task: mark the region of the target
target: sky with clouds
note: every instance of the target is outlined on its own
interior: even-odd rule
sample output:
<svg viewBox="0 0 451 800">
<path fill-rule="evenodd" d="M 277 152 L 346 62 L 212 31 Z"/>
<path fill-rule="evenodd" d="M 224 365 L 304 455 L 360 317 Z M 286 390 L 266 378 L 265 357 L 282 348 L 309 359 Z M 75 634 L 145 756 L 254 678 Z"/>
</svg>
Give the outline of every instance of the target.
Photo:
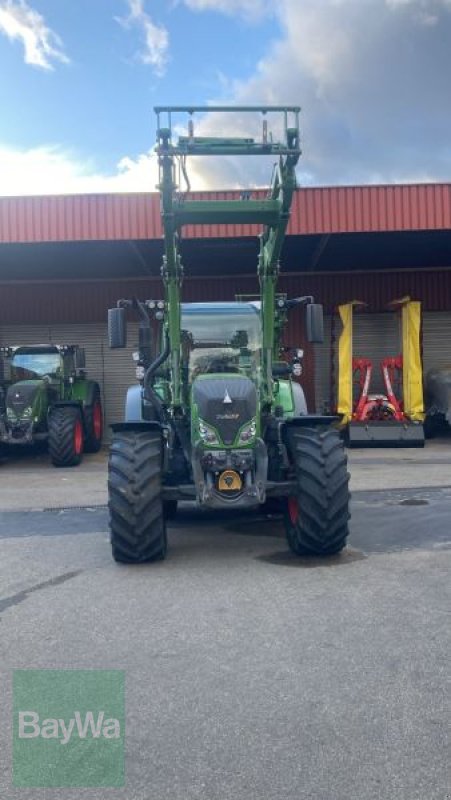
<svg viewBox="0 0 451 800">
<path fill-rule="evenodd" d="M 153 190 L 158 177 L 153 149 L 155 137 L 154 104 L 301 104 L 303 155 L 298 176 L 302 185 L 322 185 L 451 180 L 451 0 L 204 0 L 0 0 L 0 195 L 23 194 Z M 193 188 L 221 188 L 264 183 L 267 173 L 252 165 L 246 175 L 242 165 L 229 160 L 223 164 L 197 163 L 191 173 Z M 222 117 L 199 122 L 199 132 L 235 132 Z"/>
</svg>

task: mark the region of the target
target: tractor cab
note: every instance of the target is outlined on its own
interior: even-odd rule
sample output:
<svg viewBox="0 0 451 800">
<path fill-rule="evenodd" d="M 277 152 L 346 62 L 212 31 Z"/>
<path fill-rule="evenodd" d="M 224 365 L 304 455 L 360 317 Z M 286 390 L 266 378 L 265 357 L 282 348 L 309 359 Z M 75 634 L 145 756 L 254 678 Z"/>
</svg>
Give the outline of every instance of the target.
<svg viewBox="0 0 451 800">
<path fill-rule="evenodd" d="M 182 305 L 182 342 L 183 364 L 190 385 L 199 375 L 236 374 L 245 375 L 257 381 L 261 367 L 261 322 L 257 308 L 252 303 L 229 302 L 231 303 L 198 303 Z"/>
</svg>

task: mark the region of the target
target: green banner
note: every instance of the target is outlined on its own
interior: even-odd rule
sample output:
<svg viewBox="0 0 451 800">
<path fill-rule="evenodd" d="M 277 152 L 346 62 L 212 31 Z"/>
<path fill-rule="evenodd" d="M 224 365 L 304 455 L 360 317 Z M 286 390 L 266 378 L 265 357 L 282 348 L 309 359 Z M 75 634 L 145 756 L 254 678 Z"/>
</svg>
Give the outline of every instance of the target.
<svg viewBox="0 0 451 800">
<path fill-rule="evenodd" d="M 124 787 L 125 693 L 125 672 L 118 670 L 15 670 L 13 677 L 13 786 L 19 787 Z"/>
</svg>

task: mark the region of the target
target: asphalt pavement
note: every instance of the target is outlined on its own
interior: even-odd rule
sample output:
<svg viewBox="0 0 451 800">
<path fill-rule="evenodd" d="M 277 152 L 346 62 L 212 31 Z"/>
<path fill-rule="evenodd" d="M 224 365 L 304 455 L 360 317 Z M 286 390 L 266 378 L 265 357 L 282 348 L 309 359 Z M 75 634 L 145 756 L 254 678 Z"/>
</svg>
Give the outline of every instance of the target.
<svg viewBox="0 0 451 800">
<path fill-rule="evenodd" d="M 110 555 L 107 512 L 102 504 L 70 509 L 4 512 L 0 514 L 0 611 L 3 725 L 0 731 L 0 797 L 9 800 L 38 798 L 123 798 L 127 800 L 381 800 L 447 800 L 451 797 L 450 728 L 450 634 L 451 488 L 425 488 L 354 491 L 350 542 L 343 554 L 327 560 L 294 558 L 287 550 L 279 517 L 205 514 L 186 504 L 169 529 L 170 551 L 166 562 L 136 567 L 114 565 Z M 125 669 L 126 678 L 126 778 L 124 789 L 16 789 L 11 784 L 12 670 L 13 669 Z"/>
</svg>

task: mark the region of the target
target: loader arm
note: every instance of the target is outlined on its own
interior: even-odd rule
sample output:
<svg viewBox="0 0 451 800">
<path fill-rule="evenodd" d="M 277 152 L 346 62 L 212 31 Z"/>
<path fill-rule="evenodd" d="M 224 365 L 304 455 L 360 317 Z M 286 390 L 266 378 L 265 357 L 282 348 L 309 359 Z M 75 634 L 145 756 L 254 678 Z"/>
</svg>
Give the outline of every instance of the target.
<svg viewBox="0 0 451 800">
<path fill-rule="evenodd" d="M 299 107 L 287 106 L 236 107 L 220 106 L 198 107 L 173 106 L 155 108 L 157 119 L 157 152 L 159 157 L 161 208 L 164 242 L 164 258 L 162 272 L 168 313 L 166 322 L 171 350 L 171 361 L 172 411 L 178 415 L 183 409 L 181 370 L 181 290 L 183 274 L 179 245 L 183 226 L 203 224 L 261 224 L 263 228 L 260 238 L 258 268 L 261 296 L 261 312 L 263 343 L 262 405 L 270 408 L 273 398 L 272 363 L 275 334 L 276 303 L 275 299 L 280 256 L 287 228 L 296 180 L 295 169 L 300 156 L 299 129 Z M 186 162 L 187 156 L 276 156 L 277 160 L 270 189 L 265 199 L 250 199 L 250 192 L 243 192 L 240 199 L 224 201 L 198 201 L 179 194 L 176 179 L 177 163 L 187 183 Z M 262 135 L 260 140 L 242 137 L 194 137 L 193 115 L 197 112 L 224 114 L 262 114 Z M 175 144 L 172 138 L 172 121 L 175 114 L 188 114 L 188 135 L 179 137 Z M 280 141 L 274 141 L 268 130 L 267 116 L 275 112 L 281 117 L 283 132 Z M 162 114 L 167 118 L 166 127 L 160 124 Z"/>
</svg>

